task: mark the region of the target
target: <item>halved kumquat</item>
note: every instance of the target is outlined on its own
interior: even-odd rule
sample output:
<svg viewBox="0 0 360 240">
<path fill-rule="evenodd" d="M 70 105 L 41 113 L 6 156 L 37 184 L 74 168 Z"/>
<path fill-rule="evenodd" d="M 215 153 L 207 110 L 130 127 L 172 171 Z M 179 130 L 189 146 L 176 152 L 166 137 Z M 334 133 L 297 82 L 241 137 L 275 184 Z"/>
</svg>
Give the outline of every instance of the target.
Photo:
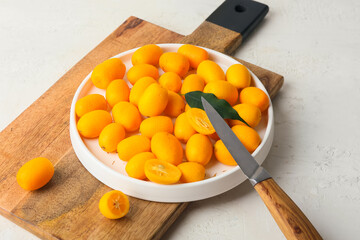
<svg viewBox="0 0 360 240">
<path fill-rule="evenodd" d="M 207 116 L 204 110 L 197 108 L 192 108 L 185 112 L 189 122 L 192 127 L 199 133 L 206 135 L 214 134 L 215 130 Z"/>
<path fill-rule="evenodd" d="M 128 198 L 125 194 L 120 191 L 116 190 L 113 190 L 108 192 L 103 195 L 99 202 L 99 209 L 103 216 L 110 219 L 118 219 L 123 217 L 129 212 L 129 208 L 130 206 Z"/>
<path fill-rule="evenodd" d="M 178 182 L 181 176 L 181 171 L 174 165 L 166 161 L 158 159 L 150 159 L 146 161 L 145 166 L 145 174 L 148 179 L 153 182 L 161 184 L 173 184 Z"/>
</svg>

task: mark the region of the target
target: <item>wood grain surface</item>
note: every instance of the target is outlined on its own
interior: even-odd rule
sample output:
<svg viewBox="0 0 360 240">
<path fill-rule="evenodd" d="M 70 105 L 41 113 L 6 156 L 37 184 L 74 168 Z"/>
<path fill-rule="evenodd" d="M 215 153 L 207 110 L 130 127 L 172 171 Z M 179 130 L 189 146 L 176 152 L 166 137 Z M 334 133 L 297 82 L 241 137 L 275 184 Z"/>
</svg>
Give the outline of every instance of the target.
<svg viewBox="0 0 360 240">
<path fill-rule="evenodd" d="M 111 189 L 101 183 L 85 170 L 77 158 L 72 148 L 69 135 L 69 114 L 71 102 L 76 89 L 89 72 L 99 63 L 123 51 L 150 43 L 184 42 L 184 36 L 183 36 L 132 16 L 73 67 L 46 92 L 0 133 L 0 199 L 0 213 L 9 219 L 43 239 L 159 239 L 186 207 L 188 203 L 174 204 L 150 202 L 130 197 L 131 209 L 126 218 L 115 220 L 105 219 L 98 210 L 98 202 L 101 196 Z M 55 166 L 55 173 L 53 178 L 46 186 L 39 190 L 31 192 L 25 191 L 19 187 L 16 181 L 16 173 L 20 166 L 29 160 L 39 156 L 48 157 Z M 275 73 L 247 63 L 242 62 L 257 75 L 267 88 L 271 96 L 275 96 L 283 82 L 283 77 Z M 196 42 L 197 29 L 190 39 L 193 44 L 212 46 L 205 43 L 206 39 Z M 228 41 L 220 51 L 228 52 L 237 41 Z M 220 28 L 221 34 L 227 35 L 227 29 Z"/>
<path fill-rule="evenodd" d="M 254 187 L 264 202 L 283 233 L 288 240 L 321 240 L 322 238 L 315 228 L 312 224 L 299 208 L 292 200 L 278 185 L 272 178 L 270 178 L 255 185 Z"/>
<path fill-rule="evenodd" d="M 242 37 L 240 33 L 230 30 L 210 22 L 204 21 L 194 32 L 189 35 L 184 37 L 180 42 L 182 43 L 186 43 L 203 46 L 226 54 L 230 55 L 238 48 L 242 41 Z"/>
</svg>

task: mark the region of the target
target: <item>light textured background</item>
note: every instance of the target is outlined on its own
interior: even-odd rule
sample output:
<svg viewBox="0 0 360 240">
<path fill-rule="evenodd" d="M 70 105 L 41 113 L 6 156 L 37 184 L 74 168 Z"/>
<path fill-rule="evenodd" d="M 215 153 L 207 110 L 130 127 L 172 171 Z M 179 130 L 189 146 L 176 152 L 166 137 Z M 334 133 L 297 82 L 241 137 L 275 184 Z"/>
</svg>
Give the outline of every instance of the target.
<svg viewBox="0 0 360 240">
<path fill-rule="evenodd" d="M 274 101 L 276 129 L 273 147 L 264 165 L 283 189 L 288 193 L 314 224 L 324 239 L 358 239 L 360 234 L 360 133 L 359 129 L 360 115 L 360 59 L 360 2 L 355 0 L 340 1 L 336 0 L 305 0 L 299 1 L 277 0 L 264 0 L 270 7 L 270 11 L 263 23 L 238 50 L 235 56 L 282 74 L 285 78 L 285 84 L 281 92 Z M 4 128 L 77 62 L 131 15 L 135 16 L 185 35 L 190 33 L 223 1 L 219 0 L 171 0 L 140 0 L 124 1 L 106 0 L 102 1 L 88 0 L 74 1 L 0 0 L 0 129 Z M 213 198 L 192 203 L 166 234 L 164 239 L 285 239 L 264 205 L 249 183 L 245 182 L 231 191 Z M 38 239 L 31 234 L 0 216 L 0 239 Z"/>
</svg>

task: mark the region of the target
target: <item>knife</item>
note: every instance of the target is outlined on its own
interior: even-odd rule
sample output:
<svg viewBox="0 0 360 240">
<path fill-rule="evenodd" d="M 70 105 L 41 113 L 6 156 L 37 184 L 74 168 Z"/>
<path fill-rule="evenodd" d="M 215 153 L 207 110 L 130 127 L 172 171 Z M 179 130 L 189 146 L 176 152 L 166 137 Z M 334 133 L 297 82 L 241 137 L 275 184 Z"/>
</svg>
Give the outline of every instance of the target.
<svg viewBox="0 0 360 240">
<path fill-rule="evenodd" d="M 228 125 L 220 115 L 204 97 L 200 97 L 205 111 L 212 125 L 228 150 L 241 169 L 248 178 L 253 186 L 260 196 L 280 228 L 287 239 L 309 240 L 310 239 L 323 239 L 304 214 L 292 200 L 278 185 L 266 170 L 256 162 L 256 161 L 247 150 Z"/>
</svg>

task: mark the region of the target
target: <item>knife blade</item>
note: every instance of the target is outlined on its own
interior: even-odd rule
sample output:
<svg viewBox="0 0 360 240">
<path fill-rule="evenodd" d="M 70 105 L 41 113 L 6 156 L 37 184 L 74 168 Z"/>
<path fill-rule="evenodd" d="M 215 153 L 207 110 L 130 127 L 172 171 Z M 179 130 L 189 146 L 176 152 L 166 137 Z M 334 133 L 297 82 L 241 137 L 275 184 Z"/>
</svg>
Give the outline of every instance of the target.
<svg viewBox="0 0 360 240">
<path fill-rule="evenodd" d="M 310 239 L 318 240 L 323 239 L 312 224 L 300 209 L 284 191 L 277 184 L 266 170 L 258 164 L 231 129 L 220 115 L 204 97 L 201 97 L 203 107 L 210 121 L 219 137 L 223 142 L 226 147 L 243 172 L 248 178 L 253 186 L 260 196 L 270 212 L 281 230 L 287 239 L 297 239 L 301 240 Z"/>
<path fill-rule="evenodd" d="M 223 142 L 226 147 L 243 172 L 249 179 L 253 186 L 258 183 L 271 177 L 269 173 L 265 169 L 259 165 L 249 152 L 246 149 L 239 139 L 220 115 L 211 105 L 206 99 L 202 97 L 202 103 L 205 111 L 209 119 L 216 131 L 218 135 Z"/>
</svg>

